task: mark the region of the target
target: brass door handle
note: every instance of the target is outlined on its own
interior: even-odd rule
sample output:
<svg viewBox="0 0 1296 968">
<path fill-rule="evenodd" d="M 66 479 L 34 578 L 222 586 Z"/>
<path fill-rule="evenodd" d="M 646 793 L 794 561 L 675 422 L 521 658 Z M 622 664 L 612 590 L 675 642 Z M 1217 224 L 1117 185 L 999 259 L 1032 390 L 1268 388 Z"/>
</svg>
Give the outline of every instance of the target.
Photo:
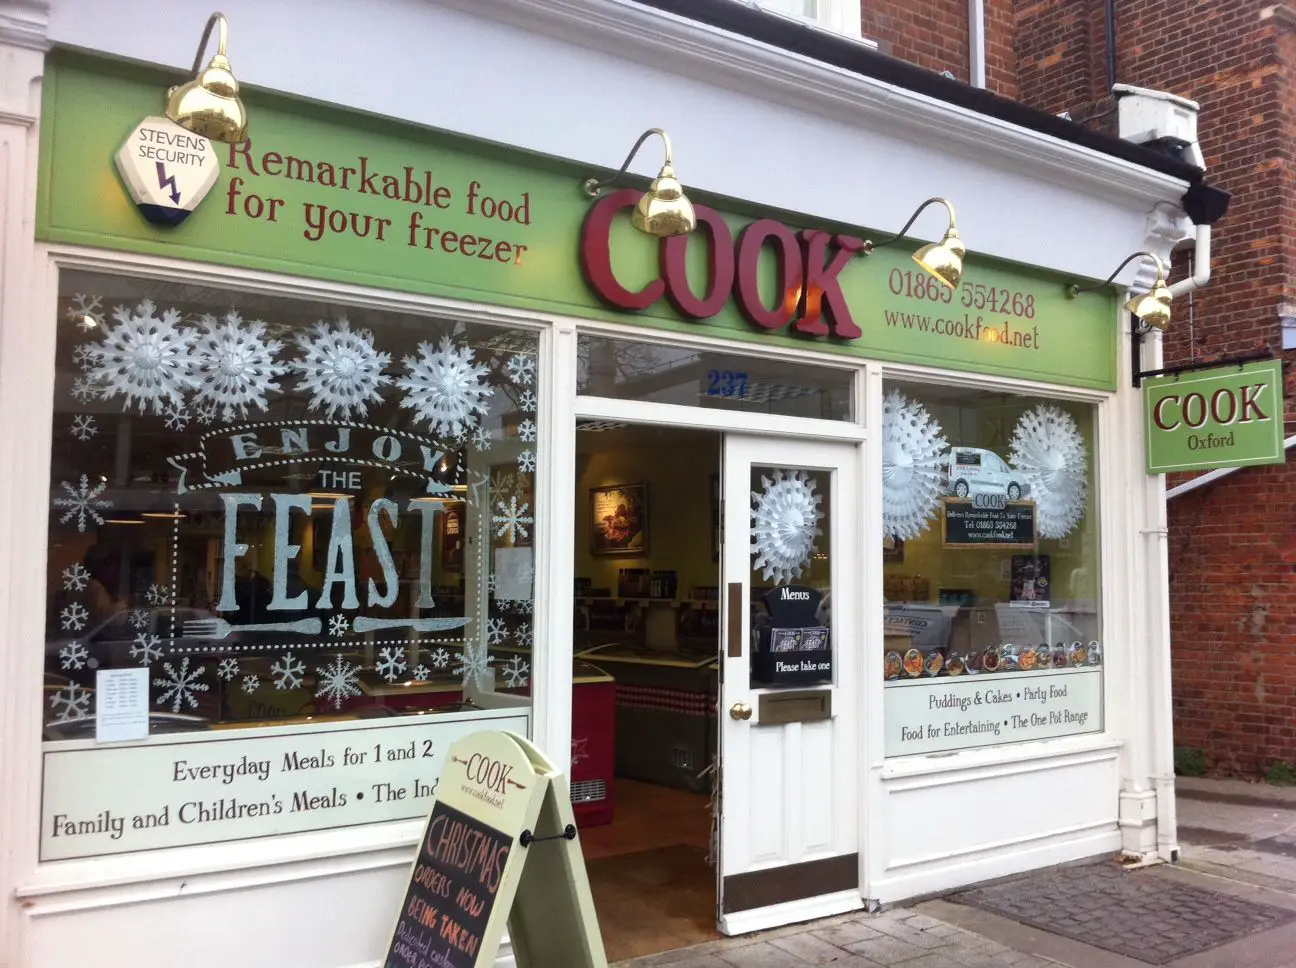
<svg viewBox="0 0 1296 968">
<path fill-rule="evenodd" d="M 751 718 L 753 711 L 752 707 L 748 704 L 743 702 L 736 702 L 731 706 L 730 715 L 732 719 L 745 721 Z"/>
</svg>

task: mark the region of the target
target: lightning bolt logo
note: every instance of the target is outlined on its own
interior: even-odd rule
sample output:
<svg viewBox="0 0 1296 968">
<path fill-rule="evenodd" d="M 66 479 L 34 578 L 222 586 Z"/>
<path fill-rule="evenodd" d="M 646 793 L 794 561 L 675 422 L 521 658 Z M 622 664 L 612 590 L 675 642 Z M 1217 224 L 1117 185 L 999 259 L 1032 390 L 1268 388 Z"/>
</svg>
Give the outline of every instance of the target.
<svg viewBox="0 0 1296 968">
<path fill-rule="evenodd" d="M 165 189 L 169 188 L 171 200 L 178 205 L 181 198 L 181 194 L 176 183 L 175 176 L 168 176 L 166 170 L 164 163 L 159 161 L 156 164 L 159 187 Z"/>
</svg>

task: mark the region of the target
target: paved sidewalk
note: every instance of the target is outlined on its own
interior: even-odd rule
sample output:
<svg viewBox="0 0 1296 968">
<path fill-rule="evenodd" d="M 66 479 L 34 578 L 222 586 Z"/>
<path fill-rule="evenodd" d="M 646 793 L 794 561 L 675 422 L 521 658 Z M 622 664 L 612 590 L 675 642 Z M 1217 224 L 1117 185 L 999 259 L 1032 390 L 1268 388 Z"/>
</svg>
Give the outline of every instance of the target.
<svg viewBox="0 0 1296 968">
<path fill-rule="evenodd" d="M 1182 863 L 1115 875 L 1132 878 L 1116 889 L 1107 886 L 1116 867 L 1114 859 L 1038 872 L 979 887 L 980 906 L 958 903 L 958 893 L 870 915 L 861 913 L 685 948 L 620 963 L 619 968 L 887 968 L 1146 968 L 1151 964 L 1182 968 L 1296 968 L 1296 790 L 1238 781 L 1181 778 L 1176 782 Z M 1129 922 L 1118 924 L 1120 911 L 1136 910 L 1146 928 L 1147 948 L 1139 950 L 1143 935 L 1135 928 L 1132 949 L 1144 957 L 1133 957 L 1083 942 L 1085 918 L 1112 919 L 1112 929 L 1088 933 L 1108 947 Z M 1187 944 L 1191 923 L 1244 930 L 1248 913 L 1270 915 L 1251 919 L 1255 930 L 1204 950 Z M 1047 891 L 1056 909 L 1071 914 L 1070 937 L 1057 933 L 1068 926 L 1039 916 L 1037 902 Z M 1163 939 L 1184 936 L 1183 957 Z M 1112 904 L 1092 903 L 1123 891 L 1126 896 Z M 1031 920 L 1054 927 L 1045 931 Z M 978 900 L 966 891 L 963 901 Z"/>
</svg>

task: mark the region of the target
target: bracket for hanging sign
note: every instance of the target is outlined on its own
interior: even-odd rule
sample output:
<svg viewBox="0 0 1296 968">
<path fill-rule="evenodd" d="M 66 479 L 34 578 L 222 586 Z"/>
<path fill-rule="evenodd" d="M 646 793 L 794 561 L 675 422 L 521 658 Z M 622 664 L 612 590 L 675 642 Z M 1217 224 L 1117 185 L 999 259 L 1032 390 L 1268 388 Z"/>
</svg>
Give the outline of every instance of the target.
<svg viewBox="0 0 1296 968">
<path fill-rule="evenodd" d="M 1275 358 L 1272 350 L 1268 349 L 1233 357 L 1205 362 L 1188 363 L 1175 366 L 1149 370 L 1141 370 L 1141 351 L 1143 340 L 1151 329 L 1131 313 L 1130 319 L 1132 387 L 1141 388 L 1143 379 L 1161 376 L 1176 376 L 1185 373 L 1235 365 L 1240 368 L 1248 363 L 1257 362 Z"/>
</svg>

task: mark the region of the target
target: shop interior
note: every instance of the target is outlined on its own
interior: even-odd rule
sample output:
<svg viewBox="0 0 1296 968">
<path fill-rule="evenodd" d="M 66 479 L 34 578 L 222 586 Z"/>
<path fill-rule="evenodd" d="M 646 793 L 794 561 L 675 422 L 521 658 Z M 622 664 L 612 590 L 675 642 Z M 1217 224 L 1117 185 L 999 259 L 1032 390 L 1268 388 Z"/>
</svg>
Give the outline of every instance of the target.
<svg viewBox="0 0 1296 968">
<path fill-rule="evenodd" d="M 572 790 L 594 898 L 610 962 L 716 938 L 711 793 L 716 749 L 717 644 L 719 633 L 719 482 L 721 435 L 703 431 L 582 421 L 577 433 L 574 643 L 577 656 L 573 692 Z"/>
</svg>

